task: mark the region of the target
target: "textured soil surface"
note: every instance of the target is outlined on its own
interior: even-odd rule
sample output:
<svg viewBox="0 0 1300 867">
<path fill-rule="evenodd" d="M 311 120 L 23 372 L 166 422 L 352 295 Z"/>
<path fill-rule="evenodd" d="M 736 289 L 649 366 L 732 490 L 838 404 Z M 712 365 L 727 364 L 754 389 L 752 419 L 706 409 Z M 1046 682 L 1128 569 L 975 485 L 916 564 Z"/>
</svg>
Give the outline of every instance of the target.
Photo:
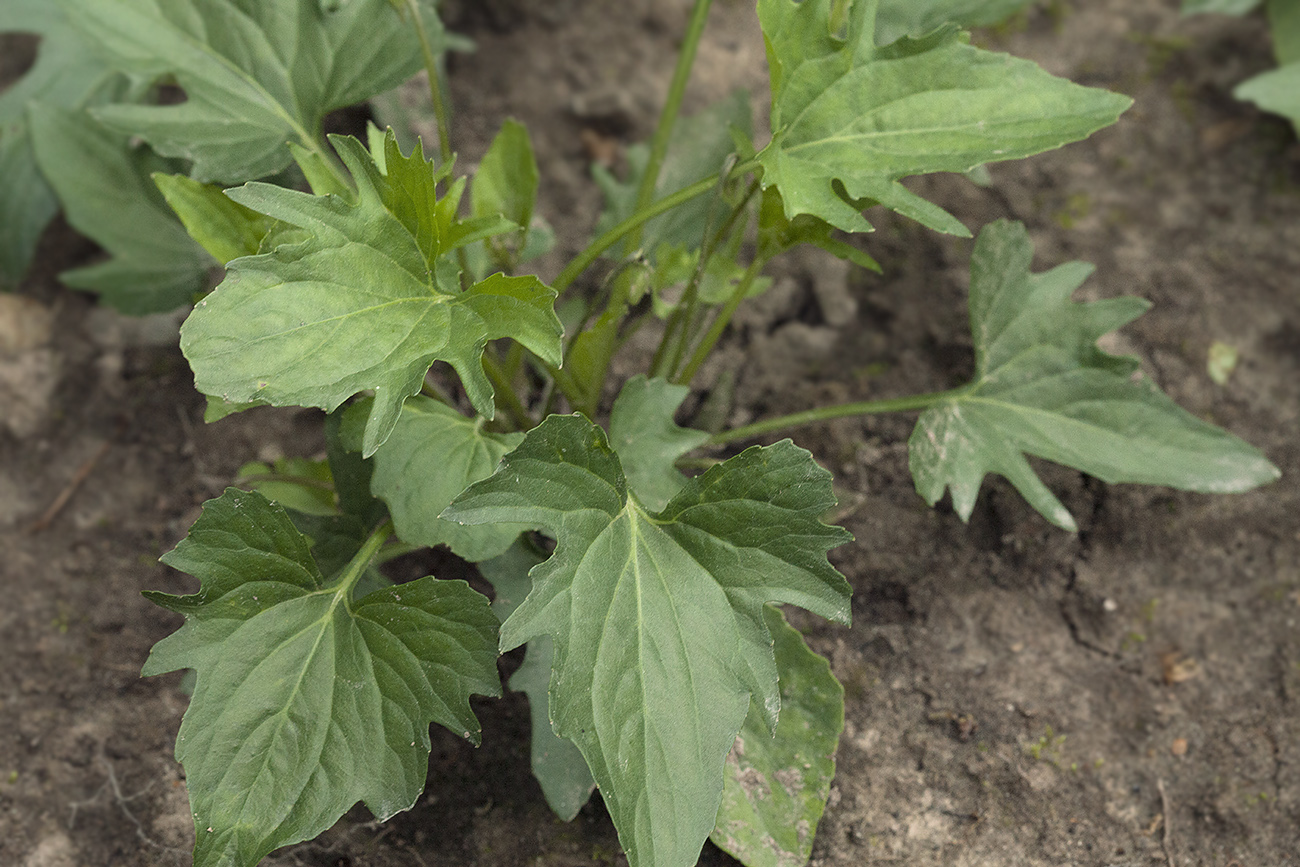
<svg viewBox="0 0 1300 867">
<path fill-rule="evenodd" d="M 852 629 L 791 615 L 847 687 L 847 718 L 830 805 L 817 833 L 813 864 L 1274 867 L 1300 863 L 1300 148 L 1289 125 L 1232 99 L 1231 88 L 1272 61 L 1262 19 L 1180 19 L 1174 0 L 1057 0 L 997 31 L 976 34 L 981 44 L 1035 59 L 1056 74 L 1129 93 L 1137 102 L 1116 126 L 1059 152 L 993 168 L 990 189 L 955 176 L 928 180 L 923 190 L 974 229 L 1001 216 L 1025 221 L 1037 246 L 1036 269 L 1081 259 L 1097 266 L 1080 297 L 1145 296 L 1155 305 L 1109 348 L 1132 353 L 1180 404 L 1259 446 L 1285 473 L 1278 484 L 1241 496 L 1210 496 L 1102 483 L 1049 465 L 1042 473 L 1081 523 L 1074 536 L 1052 528 L 999 479 L 987 481 L 969 525 L 917 497 L 906 464 L 912 414 L 840 421 L 793 434 L 836 474 L 844 524 L 858 540 L 831 555 L 855 588 Z M 117 867 L 187 863 L 194 832 L 172 743 L 187 702 L 178 677 L 138 678 L 150 646 L 178 626 L 178 618 L 143 601 L 140 590 L 189 591 L 193 581 L 156 563 L 246 460 L 320 451 L 318 414 L 260 409 L 207 427 L 175 334 L 179 316 L 126 320 L 57 285 L 56 273 L 95 254 L 94 247 L 58 225 L 47 234 L 37 266 L 17 294 L 0 297 L 0 866 Z M 456 147 L 470 166 L 507 115 L 530 126 L 543 168 L 542 211 L 560 233 L 560 249 L 541 266 L 545 277 L 584 242 L 600 206 L 588 169 L 650 133 L 690 5 L 684 0 L 465 0 L 448 8 L 451 23 L 479 46 L 451 62 Z M 886 272 L 868 275 L 819 256 L 797 255 L 773 271 L 774 289 L 740 319 L 703 383 L 729 369 L 738 377 L 733 424 L 819 404 L 941 390 L 964 382 L 974 364 L 964 311 L 970 241 L 939 236 L 904 220 L 871 213 L 880 230 L 862 241 Z M 276 852 L 267 865 L 571 866 L 626 863 L 599 798 L 567 825 L 551 815 L 528 771 L 526 700 L 481 701 L 482 749 L 436 728 L 427 792 L 413 810 L 380 827 L 359 807 L 320 840 Z M 741 85 L 762 94 L 764 58 L 752 3 L 718 1 L 689 102 L 693 110 Z M 1241 359 L 1224 386 L 1207 376 L 1207 355 L 1216 340 L 1236 348 Z M 5 67 L 21 62 L 20 44 L 0 44 Z M 447 577 L 466 567 L 441 558 L 433 567 Z M 708 845 L 703 864 L 735 863 Z M 72 494 L 48 521 L 41 517 L 65 491 Z"/>
</svg>

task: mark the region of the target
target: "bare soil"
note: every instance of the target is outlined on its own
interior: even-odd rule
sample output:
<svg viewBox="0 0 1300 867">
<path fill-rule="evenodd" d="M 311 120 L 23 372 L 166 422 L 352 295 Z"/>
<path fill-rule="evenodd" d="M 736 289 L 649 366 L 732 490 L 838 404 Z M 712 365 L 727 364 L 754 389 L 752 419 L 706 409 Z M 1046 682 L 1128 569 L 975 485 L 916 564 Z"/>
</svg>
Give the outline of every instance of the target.
<svg viewBox="0 0 1300 867">
<path fill-rule="evenodd" d="M 1137 102 L 1117 126 L 1055 153 L 993 168 L 991 189 L 947 176 L 920 185 L 974 229 L 1001 216 L 1025 221 L 1037 245 L 1037 268 L 1081 258 L 1098 266 L 1084 296 L 1143 295 L 1156 306 L 1117 340 L 1180 404 L 1260 446 L 1285 473 L 1280 483 L 1242 496 L 1208 496 L 1129 486 L 1108 487 L 1070 470 L 1041 467 L 1081 524 L 1074 536 L 1052 528 L 1000 480 L 988 480 L 969 526 L 944 507 L 929 510 L 913 490 L 905 458 L 911 415 L 840 421 L 794 433 L 838 479 L 844 524 L 858 540 L 831 555 L 856 589 L 852 629 L 793 615 L 847 687 L 847 719 L 831 801 L 817 834 L 813 864 L 1273 867 L 1300 865 L 1300 337 L 1300 149 L 1288 124 L 1231 99 L 1232 86 L 1272 62 L 1262 20 L 1180 19 L 1174 0 L 1058 0 L 979 40 L 1084 83 L 1128 92 Z M 30 279 L 0 309 L 0 865 L 23 867 L 184 865 L 193 837 L 182 772 L 170 753 L 186 700 L 178 677 L 138 678 L 149 647 L 179 624 L 139 596 L 145 588 L 181 592 L 194 584 L 156 562 L 245 461 L 321 449 L 318 413 L 260 409 L 207 427 L 176 337 L 177 316 L 128 321 L 59 286 L 55 274 L 95 253 L 63 225 L 52 228 Z M 690 4 L 682 0 L 485 0 L 450 4 L 450 21 L 479 45 L 451 63 L 458 150 L 471 165 L 506 115 L 529 124 L 543 168 L 542 212 L 559 230 L 562 248 L 542 265 L 547 274 L 584 242 L 600 203 L 587 175 L 592 158 L 611 159 L 651 129 Z M 866 247 L 886 267 L 883 277 L 849 270 L 820 256 L 796 255 L 763 302 L 739 321 L 709 375 L 737 373 L 736 422 L 825 403 L 947 389 L 968 377 L 973 359 L 964 310 L 969 244 L 880 213 Z M 529 773 L 524 698 L 480 702 L 482 749 L 436 729 L 427 792 L 413 810 L 380 827 L 359 807 L 323 838 L 274 853 L 267 865 L 577 866 L 626 863 L 598 797 L 567 825 L 552 817 Z M 751 3 L 719 1 L 690 100 L 698 108 L 740 83 L 761 94 L 764 57 Z M 1237 348 L 1241 361 L 1224 386 L 1207 376 L 1207 354 L 1216 340 Z M 709 845 L 701 863 L 734 863 Z M 41 517 L 65 490 L 72 494 L 47 522 Z M 443 557 L 438 575 L 464 568 Z"/>
</svg>

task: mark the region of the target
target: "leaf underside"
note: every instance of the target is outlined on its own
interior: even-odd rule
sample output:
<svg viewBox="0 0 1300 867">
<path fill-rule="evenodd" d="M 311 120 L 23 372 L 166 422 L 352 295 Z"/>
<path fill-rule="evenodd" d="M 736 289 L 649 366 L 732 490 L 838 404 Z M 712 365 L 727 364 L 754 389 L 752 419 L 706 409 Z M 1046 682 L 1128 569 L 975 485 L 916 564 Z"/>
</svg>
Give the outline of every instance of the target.
<svg viewBox="0 0 1300 867">
<path fill-rule="evenodd" d="M 771 636 L 761 613 L 767 601 L 787 602 L 847 623 L 849 586 L 825 559 L 827 550 L 850 539 L 846 532 L 818 520 L 834 502 L 828 474 L 789 441 L 746 451 L 686 483 L 661 512 L 651 513 L 631 494 L 618 457 L 599 428 L 577 415 L 551 417 L 529 433 L 491 478 L 472 485 L 442 516 L 467 523 L 513 521 L 543 527 L 558 541 L 554 555 L 532 571 L 533 591 L 502 627 L 503 651 L 547 635 L 555 645 L 549 697 L 555 732 L 576 742 L 600 787 L 632 865 L 689 867 L 712 829 L 723 789 L 723 764 L 753 699 L 769 729 L 775 726 L 780 702 Z"/>
<path fill-rule="evenodd" d="M 845 39 L 831 35 L 832 0 L 759 0 L 759 13 L 767 45 L 772 93 L 772 142 L 757 156 L 763 168 L 762 186 L 780 188 L 788 219 L 809 213 L 846 232 L 868 231 L 871 227 L 860 212 L 865 204 L 878 203 L 937 230 L 958 235 L 970 234 L 956 218 L 901 186 L 900 178 L 936 172 L 965 172 L 989 162 L 1021 158 L 1079 140 L 1112 123 L 1131 102 L 1127 97 L 1078 85 L 1050 75 L 1032 62 L 976 48 L 963 41 L 957 27 L 944 28 L 919 40 L 905 39 L 882 48 L 875 45 L 876 2 L 858 2 L 851 5 Z"/>
<path fill-rule="evenodd" d="M 1002 220 L 983 229 L 971 258 L 970 319 L 976 355 L 976 375 L 969 387 L 930 408 L 921 416 L 909 441 L 909 462 L 918 492 L 932 505 L 950 488 L 955 511 L 965 520 L 970 517 L 984 474 L 994 472 L 1006 477 L 1036 510 L 1065 530 L 1077 529 L 1071 514 L 1037 476 L 1024 455 L 1033 455 L 1084 471 L 1110 484 L 1126 482 L 1161 485 L 1202 492 L 1239 492 L 1273 481 L 1280 473 L 1256 448 L 1184 411 L 1139 372 L 1137 359 L 1109 355 L 1095 345 L 1101 336 L 1138 318 L 1149 306 L 1143 299 L 1128 297 L 1076 304 L 1069 299 L 1093 269 L 1082 262 L 1069 263 L 1042 274 L 1031 274 L 1032 244 L 1023 225 Z"/>
<path fill-rule="evenodd" d="M 258 494 L 231 489 L 208 503 L 186 539 L 162 560 L 201 579 L 200 592 L 182 597 L 148 592 L 149 599 L 186 617 L 184 626 L 155 646 L 142 673 L 150 675 L 186 668 L 197 670 L 197 684 L 177 739 L 176 755 L 185 768 L 197 833 L 194 862 L 199 867 L 253 867 L 272 849 L 319 835 L 360 800 L 381 820 L 411 807 L 422 790 L 428 769 L 430 721 L 477 741 L 479 728 L 469 705 L 470 694 L 499 695 L 496 667 L 496 620 L 486 599 L 465 584 L 428 577 L 352 599 L 350 584 L 324 577 L 284 510 Z"/>
</svg>

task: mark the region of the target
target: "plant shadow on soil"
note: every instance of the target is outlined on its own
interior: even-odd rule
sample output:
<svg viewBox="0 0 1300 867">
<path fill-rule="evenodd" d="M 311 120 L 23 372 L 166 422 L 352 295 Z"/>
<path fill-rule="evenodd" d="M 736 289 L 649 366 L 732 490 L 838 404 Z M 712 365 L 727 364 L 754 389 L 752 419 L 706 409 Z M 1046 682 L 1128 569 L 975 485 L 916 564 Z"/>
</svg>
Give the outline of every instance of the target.
<svg viewBox="0 0 1300 867">
<path fill-rule="evenodd" d="M 847 687 L 847 720 L 833 793 L 812 854 L 819 865 L 1300 865 L 1300 442 L 1300 148 L 1288 126 L 1230 98 L 1232 85 L 1268 65 L 1268 39 L 1261 20 L 1179 19 L 1175 3 L 1066 0 L 977 39 L 1085 83 L 1125 91 L 1137 102 L 1117 126 L 1061 151 L 993 168 L 991 190 L 947 176 L 920 185 L 973 229 L 1000 216 L 1025 221 L 1037 246 L 1036 269 L 1079 258 L 1098 266 L 1082 296 L 1144 295 L 1156 305 L 1109 348 L 1139 355 L 1146 369 L 1180 404 L 1260 446 L 1285 473 L 1281 482 L 1244 496 L 1218 497 L 1100 483 L 1049 465 L 1042 473 L 1081 523 L 1077 536 L 1052 529 L 1000 480 L 987 480 L 969 527 L 944 507 L 928 509 L 912 489 L 905 452 L 912 416 L 844 420 L 794 433 L 837 478 L 842 522 L 858 540 L 831 555 L 856 588 L 851 630 L 791 614 Z M 150 646 L 177 626 L 177 618 L 144 602 L 140 590 L 191 590 L 193 581 L 156 563 L 245 461 L 321 450 L 317 412 L 260 409 L 208 427 L 175 339 L 176 317 L 127 321 L 58 286 L 55 274 L 94 252 L 61 223 L 47 232 L 36 267 L 21 289 L 46 329 L 0 361 L 7 419 L 29 419 L 0 433 L 0 864 L 30 866 L 186 864 L 194 832 L 172 743 L 186 702 L 178 676 L 137 677 Z M 543 168 L 542 212 L 559 229 L 562 253 L 578 249 L 600 206 L 587 167 L 649 132 L 689 4 L 683 0 L 566 0 L 547 5 L 498 0 L 448 5 L 452 24 L 478 41 L 478 52 L 453 58 L 451 74 L 462 166 L 472 165 L 506 115 L 530 126 Z M 903 220 L 872 212 L 879 231 L 864 240 L 886 274 L 860 274 L 817 256 L 797 254 L 776 275 L 773 291 L 741 318 L 702 381 L 738 371 L 735 423 L 828 401 L 870 399 L 952 387 L 971 371 L 964 306 L 969 241 L 939 237 Z M 380 827 L 359 807 L 319 840 L 275 852 L 269 865 L 589 865 L 626 863 L 598 798 L 569 824 L 552 817 L 529 773 L 524 698 L 476 702 L 485 733 L 480 750 L 436 728 L 428 789 L 415 808 Z M 762 51 L 750 3 L 718 2 L 690 99 L 695 108 L 741 84 L 762 92 Z M 1205 359 L 1214 340 L 1234 345 L 1242 360 L 1224 387 L 1208 378 Z M 88 467 L 84 481 L 44 530 L 29 530 L 62 489 Z M 702 863 L 735 863 L 710 845 Z"/>
</svg>

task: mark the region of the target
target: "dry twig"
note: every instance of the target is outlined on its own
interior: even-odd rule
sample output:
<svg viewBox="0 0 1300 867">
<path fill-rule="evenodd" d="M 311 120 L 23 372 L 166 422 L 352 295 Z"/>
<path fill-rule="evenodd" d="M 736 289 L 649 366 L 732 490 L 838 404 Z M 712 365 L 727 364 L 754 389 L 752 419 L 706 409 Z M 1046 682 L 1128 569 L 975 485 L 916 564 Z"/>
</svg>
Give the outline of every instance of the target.
<svg viewBox="0 0 1300 867">
<path fill-rule="evenodd" d="M 111 446 L 111 442 L 105 441 L 95 453 L 79 467 L 68 484 L 55 499 L 48 509 L 35 521 L 26 528 L 26 533 L 33 534 L 46 530 L 70 500 L 77 490 L 89 476 L 100 459 L 105 455 Z"/>
<path fill-rule="evenodd" d="M 1172 852 L 1172 834 L 1169 801 L 1164 784 L 1163 779 L 1157 778 L 1157 787 L 1161 800 L 1163 824 L 1162 846 L 1168 867 L 1176 867 Z"/>
</svg>

